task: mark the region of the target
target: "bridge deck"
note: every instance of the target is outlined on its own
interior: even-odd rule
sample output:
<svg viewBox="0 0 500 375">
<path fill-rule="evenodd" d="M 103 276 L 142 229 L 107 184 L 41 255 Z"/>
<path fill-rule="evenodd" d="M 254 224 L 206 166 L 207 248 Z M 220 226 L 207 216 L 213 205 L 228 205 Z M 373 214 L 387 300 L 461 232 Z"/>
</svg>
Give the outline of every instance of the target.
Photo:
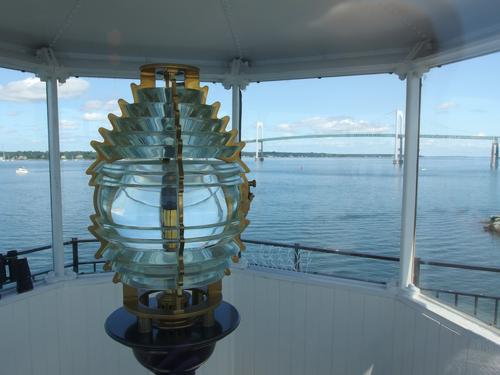
<svg viewBox="0 0 500 375">
<path fill-rule="evenodd" d="M 265 142 L 287 140 L 302 139 L 325 138 L 368 138 L 372 137 L 385 138 L 395 138 L 396 134 L 384 133 L 343 133 L 339 134 L 321 134 L 303 135 L 271 137 L 259 139 L 259 142 Z M 420 135 L 420 138 L 445 139 L 470 140 L 483 140 L 498 141 L 500 136 L 465 135 L 449 135 L 429 134 Z M 255 143 L 256 139 L 244 140 L 247 143 Z M 404 137 L 404 135 L 399 135 L 399 137 Z"/>
</svg>

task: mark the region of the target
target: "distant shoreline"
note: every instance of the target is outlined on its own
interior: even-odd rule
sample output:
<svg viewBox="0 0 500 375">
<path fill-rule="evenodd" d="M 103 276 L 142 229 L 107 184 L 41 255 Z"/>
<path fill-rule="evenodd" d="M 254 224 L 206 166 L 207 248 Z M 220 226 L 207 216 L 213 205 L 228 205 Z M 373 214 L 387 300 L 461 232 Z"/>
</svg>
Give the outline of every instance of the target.
<svg viewBox="0 0 500 375">
<path fill-rule="evenodd" d="M 264 153 L 264 158 L 393 158 L 393 154 L 351 154 L 329 153 L 305 152 L 281 152 L 269 151 Z M 0 150 L 0 160 L 11 160 L 15 161 L 32 160 L 48 160 L 48 151 L 15 151 L 4 152 Z M 95 160 L 97 154 L 93 151 L 65 151 L 61 153 L 61 160 Z M 451 157 L 456 158 L 486 158 L 482 156 L 461 156 L 457 155 L 439 156 L 420 155 L 420 158 L 428 157 L 439 158 L 447 158 Z M 247 158 L 255 158 L 255 152 L 242 152 L 242 157 Z"/>
<path fill-rule="evenodd" d="M 264 158 L 338 158 L 346 157 L 369 158 L 389 158 L 394 155 L 388 154 L 343 154 L 325 153 L 303 152 L 272 152 L 264 152 Z M 36 151 L 17 151 L 15 152 L 5 152 L 5 160 L 48 160 L 48 152 Z M 61 160 L 95 160 L 96 156 L 96 153 L 92 151 L 66 151 L 61 153 Z M 250 152 L 242 152 L 242 157 L 254 157 L 256 153 Z M 0 158 L 3 158 L 3 151 L 0 151 Z"/>
<path fill-rule="evenodd" d="M 8 151 L 0 151 L 0 160 L 48 160 L 48 151 Z M 92 151 L 65 151 L 60 153 L 62 161 L 65 159 L 70 160 L 94 160 L 96 157 L 96 153 Z"/>
<path fill-rule="evenodd" d="M 264 158 L 342 158 L 346 157 L 367 158 L 390 158 L 394 156 L 391 154 L 341 154 L 333 153 L 295 152 L 276 152 L 273 151 L 269 152 L 264 152 L 263 154 Z M 255 152 L 242 152 L 242 157 L 255 157 Z"/>
</svg>

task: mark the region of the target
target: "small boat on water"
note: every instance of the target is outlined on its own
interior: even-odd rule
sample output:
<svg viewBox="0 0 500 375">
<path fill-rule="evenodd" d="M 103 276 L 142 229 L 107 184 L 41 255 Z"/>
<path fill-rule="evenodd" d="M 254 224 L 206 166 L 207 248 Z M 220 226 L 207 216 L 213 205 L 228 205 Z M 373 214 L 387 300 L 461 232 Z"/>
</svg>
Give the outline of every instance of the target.
<svg viewBox="0 0 500 375">
<path fill-rule="evenodd" d="M 489 221 L 485 222 L 486 225 L 484 227 L 485 230 L 491 232 L 500 234 L 500 216 L 491 216 Z"/>
<path fill-rule="evenodd" d="M 29 173 L 29 170 L 23 167 L 21 167 L 16 169 L 16 174 L 19 175 L 25 175 Z"/>
</svg>

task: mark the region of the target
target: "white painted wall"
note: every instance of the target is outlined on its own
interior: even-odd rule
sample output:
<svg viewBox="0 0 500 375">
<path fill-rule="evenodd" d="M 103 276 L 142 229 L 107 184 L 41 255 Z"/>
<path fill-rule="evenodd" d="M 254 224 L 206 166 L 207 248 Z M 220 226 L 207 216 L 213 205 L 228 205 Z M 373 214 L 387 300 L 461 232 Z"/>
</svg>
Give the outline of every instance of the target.
<svg viewBox="0 0 500 375">
<path fill-rule="evenodd" d="M 0 300 L 0 375 L 131 375 L 150 374 L 135 359 L 131 350 L 117 343 L 108 337 L 104 330 L 104 322 L 107 316 L 122 304 L 121 286 L 113 284 L 109 275 L 82 277 L 78 280 L 36 287 L 33 291 L 21 295 L 7 296 Z M 210 364 L 206 365 L 199 375 L 218 374 L 230 374 L 232 363 L 229 354 L 232 350 L 230 338 L 219 342 Z"/>
<path fill-rule="evenodd" d="M 238 308 L 242 316 L 241 327 L 233 334 L 236 351 L 234 375 L 300 375 L 304 374 L 313 375 L 335 374 L 342 375 L 385 375 L 500 374 L 500 337 L 490 329 L 424 297 L 413 299 L 399 295 L 399 288 L 389 289 L 351 281 L 281 272 L 235 271 L 232 301 Z"/>
<path fill-rule="evenodd" d="M 224 298 L 238 307 L 242 319 L 240 327 L 230 336 L 219 343 L 214 354 L 198 375 L 251 375 L 336 374 L 340 375 L 459 374 L 500 374 L 500 337 L 488 329 L 423 298 L 412 300 L 395 294 L 398 289 L 390 290 L 361 283 L 282 272 L 267 272 L 234 269 L 232 275 L 224 280 Z M 103 329 L 104 320 L 110 312 L 121 305 L 121 287 L 113 285 L 108 275 L 87 277 L 69 282 L 37 287 L 34 291 L 21 295 L 4 297 L 0 302 L 0 374 L 12 375 L 49 374 L 135 375 L 148 373 L 136 363 L 131 351 L 108 338 Z"/>
</svg>

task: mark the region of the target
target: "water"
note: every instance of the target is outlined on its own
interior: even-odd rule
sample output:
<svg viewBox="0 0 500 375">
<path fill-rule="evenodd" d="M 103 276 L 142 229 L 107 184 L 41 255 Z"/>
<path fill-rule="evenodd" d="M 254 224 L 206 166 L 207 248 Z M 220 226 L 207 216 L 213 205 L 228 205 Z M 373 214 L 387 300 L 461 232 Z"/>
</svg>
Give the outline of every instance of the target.
<svg viewBox="0 0 500 375">
<path fill-rule="evenodd" d="M 243 238 L 273 241 L 398 256 L 399 252 L 402 190 L 402 169 L 392 165 L 392 160 L 385 158 L 295 158 L 273 159 L 269 158 L 259 164 L 250 159 L 245 160 L 252 170 L 250 178 L 258 180 L 249 218 L 251 223 Z M 489 169 L 489 158 L 451 158 L 422 157 L 420 163 L 417 232 L 417 255 L 424 259 L 500 267 L 500 236 L 483 231 L 483 222 L 491 215 L 500 215 L 499 172 Z M 50 219 L 48 161 L 15 161 L 0 163 L 0 252 L 43 245 L 50 243 Z M 66 239 L 73 237 L 88 238 L 89 215 L 93 213 L 92 191 L 88 186 L 88 176 L 84 173 L 90 161 L 67 161 L 62 163 L 64 218 L 64 235 Z M 302 267 L 313 271 L 371 280 L 390 281 L 397 278 L 397 264 L 363 259 L 302 253 Z M 422 267 L 421 282 L 422 286 L 498 295 L 500 277 L 482 272 Z M 289 251 L 249 245 L 249 254 L 271 257 L 274 263 L 291 261 Z M 30 263 L 33 269 L 45 268 L 50 265 L 50 253 L 30 255 Z M 29 175 L 16 176 L 15 169 L 22 166 L 29 168 Z M 96 244 L 84 247 L 84 257 L 91 257 Z"/>
</svg>

